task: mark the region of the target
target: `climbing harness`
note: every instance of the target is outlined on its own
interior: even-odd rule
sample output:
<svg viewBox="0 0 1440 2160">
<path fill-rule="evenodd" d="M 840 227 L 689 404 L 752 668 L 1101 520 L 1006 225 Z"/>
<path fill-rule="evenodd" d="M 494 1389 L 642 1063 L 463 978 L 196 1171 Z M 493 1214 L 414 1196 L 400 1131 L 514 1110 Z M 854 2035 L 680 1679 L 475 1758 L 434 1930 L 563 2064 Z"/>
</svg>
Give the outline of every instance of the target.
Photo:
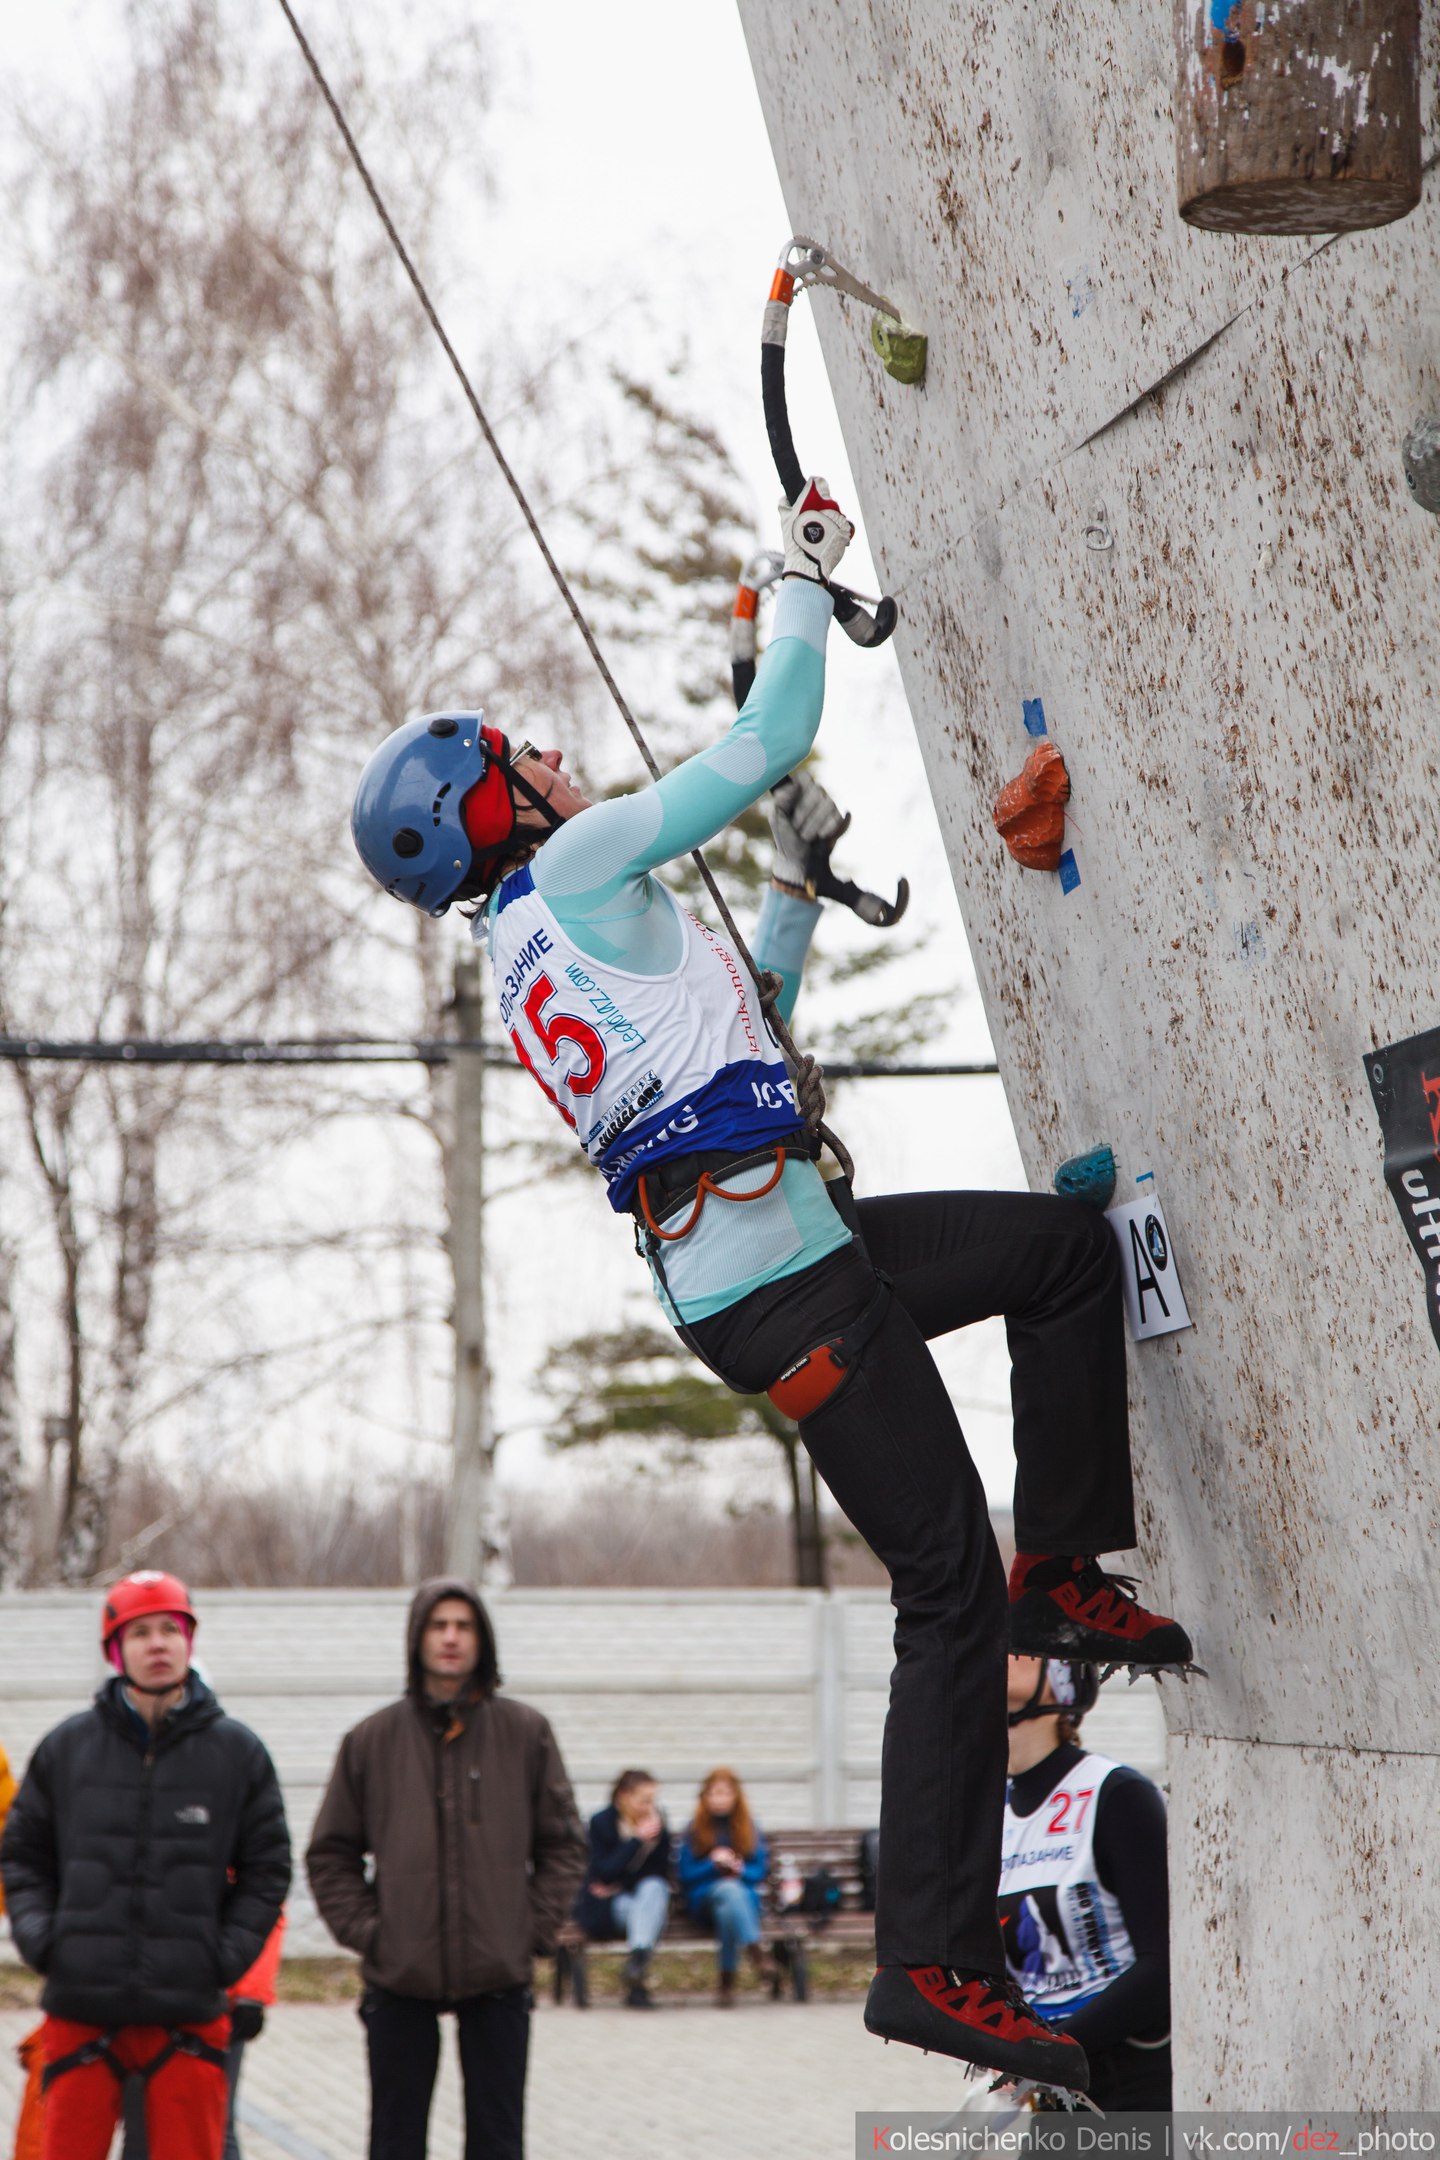
<svg viewBox="0 0 1440 2160">
<path fill-rule="evenodd" d="M 741 571 L 731 619 L 730 651 L 733 693 L 737 707 L 742 707 L 756 678 L 758 611 L 761 594 L 781 578 L 783 558 L 774 550 L 760 550 Z M 845 906 L 874 928 L 890 928 L 901 919 L 909 903 L 909 884 L 901 877 L 893 903 L 859 887 L 855 880 L 838 880 L 830 865 L 828 846 L 805 882 L 808 898 L 833 900 Z"/>
<path fill-rule="evenodd" d="M 120 2061 L 111 2045 L 121 2028 L 112 2027 L 81 2046 L 45 2065 L 42 2074 L 42 2091 L 48 2092 L 55 2080 L 66 2073 L 102 2061 L 122 2086 L 131 2074 L 146 2083 L 178 2054 L 182 2053 L 226 2072 L 228 2067 L 226 2053 L 192 2032 L 177 2028 L 167 2029 L 165 2043 L 149 2061 L 132 2069 Z"/>
<path fill-rule="evenodd" d="M 642 1174 L 637 1183 L 638 1206 L 650 1236 L 664 1243 L 680 1242 L 696 1227 L 708 1195 L 731 1204 L 744 1204 L 764 1198 L 781 1182 L 786 1162 L 786 1148 L 782 1145 L 751 1156 L 734 1158 L 720 1166 L 720 1174 L 733 1175 L 774 1160 L 774 1172 L 763 1186 L 742 1192 L 731 1192 L 714 1182 L 715 1171 L 702 1169 L 693 1187 L 667 1210 L 675 1214 L 693 1196 L 691 1211 L 682 1225 L 676 1230 L 663 1230 L 653 1214 L 647 1188 L 647 1176 Z"/>
<path fill-rule="evenodd" d="M 662 1246 L 680 1242 L 694 1231 L 708 1198 L 738 1205 L 761 1199 L 776 1188 L 783 1174 L 788 1150 L 783 1145 L 746 1155 L 675 1157 L 638 1180 L 632 1210 L 636 1219 L 636 1249 L 651 1263 L 672 1324 L 687 1349 L 736 1395 L 750 1395 L 754 1390 L 737 1386 L 716 1369 L 680 1313 L 666 1275 Z M 777 1409 L 797 1422 L 816 1413 L 847 1381 L 862 1351 L 883 1320 L 893 1291 L 890 1278 L 876 1270 L 877 1289 L 856 1319 L 801 1354 L 764 1390 Z M 828 1182 L 825 1190 L 863 1253 L 864 1249 L 848 1177 Z M 719 1177 L 732 1177 L 773 1162 L 776 1168 L 766 1183 L 752 1190 L 733 1192 L 714 1182 Z M 674 1190 L 661 1194 L 659 1218 L 647 1189 L 652 1174 L 665 1183 L 662 1170 L 677 1180 Z M 689 1205 L 690 1212 L 677 1230 L 661 1227 Z"/>
<path fill-rule="evenodd" d="M 114 2054 L 111 2047 L 119 2028 L 111 2028 L 65 2055 L 45 2064 L 42 2073 L 42 2091 L 48 2092 L 57 2077 L 102 2060 L 122 2086 L 130 2073 Z"/>
<path fill-rule="evenodd" d="M 387 208 L 334 93 L 288 1 L 277 0 L 379 218 L 427 318 L 457 378 L 470 409 L 556 585 L 652 779 L 660 779 L 660 769 L 562 569 L 550 549 L 523 488 L 505 456 L 477 394 Z M 702 852 L 696 848 L 691 855 L 735 951 L 758 988 L 769 1027 L 792 1073 L 799 1067 L 801 1055 L 774 1004 L 777 991 L 767 985 Z M 823 1122 L 817 1129 L 847 1179 L 853 1179 L 854 1163 L 843 1143 Z M 784 411 L 782 350 L 779 363 L 779 412 Z M 796 484 L 787 491 L 793 502 L 805 478 L 796 466 Z M 879 642 L 879 633 L 860 637 L 860 642 Z M 877 626 L 887 604 L 882 603 L 875 619 Z M 767 427 L 770 420 L 770 402 L 767 395 Z"/>
</svg>

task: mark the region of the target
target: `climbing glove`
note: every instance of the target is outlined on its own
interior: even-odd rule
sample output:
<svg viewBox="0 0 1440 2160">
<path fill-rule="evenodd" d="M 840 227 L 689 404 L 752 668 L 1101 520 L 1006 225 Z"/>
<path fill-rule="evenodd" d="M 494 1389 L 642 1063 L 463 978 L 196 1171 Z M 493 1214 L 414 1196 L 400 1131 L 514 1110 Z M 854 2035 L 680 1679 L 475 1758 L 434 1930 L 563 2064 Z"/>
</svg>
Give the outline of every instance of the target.
<svg viewBox="0 0 1440 2160">
<path fill-rule="evenodd" d="M 785 576 L 798 575 L 823 584 L 833 575 L 856 529 L 828 494 L 828 484 L 823 478 L 811 477 L 794 503 L 780 500 Z"/>
<path fill-rule="evenodd" d="M 231 2000 L 231 2041 L 248 2041 L 258 2037 L 265 2023 L 265 2008 L 259 2001 L 244 1996 Z"/>
<path fill-rule="evenodd" d="M 815 900 L 817 882 L 828 869 L 832 847 L 852 822 L 849 815 L 841 812 L 826 789 L 802 770 L 786 776 L 772 789 L 770 822 L 775 851 L 771 874 L 777 884 Z"/>
</svg>

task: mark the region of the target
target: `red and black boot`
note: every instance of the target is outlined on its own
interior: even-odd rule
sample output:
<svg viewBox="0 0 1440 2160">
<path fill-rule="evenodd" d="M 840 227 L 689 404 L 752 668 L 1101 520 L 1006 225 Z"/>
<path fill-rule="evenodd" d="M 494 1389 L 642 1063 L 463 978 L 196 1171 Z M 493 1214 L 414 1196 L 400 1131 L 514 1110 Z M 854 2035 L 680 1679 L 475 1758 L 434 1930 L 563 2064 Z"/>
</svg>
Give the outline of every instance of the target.
<svg viewBox="0 0 1440 2160">
<path fill-rule="evenodd" d="M 863 2017 L 868 2030 L 882 2037 L 953 2057 L 1006 2076 L 1083 2092 L 1088 2084 L 1090 2067 L 1080 2043 L 1043 2025 L 1031 2012 L 1019 1988 L 1005 1976 L 935 1967 L 910 1968 L 896 1965 L 878 1968 L 870 1987 Z"/>
<path fill-rule="evenodd" d="M 1017 1553 L 1009 1577 L 1009 1649 L 1016 1655 L 1085 1660 L 1150 1668 L 1183 1669 L 1192 1665 L 1192 1646 L 1186 1631 L 1172 1619 L 1152 1613 L 1138 1603 L 1129 1577 L 1107 1575 L 1094 1556 L 1032 1555 Z"/>
</svg>

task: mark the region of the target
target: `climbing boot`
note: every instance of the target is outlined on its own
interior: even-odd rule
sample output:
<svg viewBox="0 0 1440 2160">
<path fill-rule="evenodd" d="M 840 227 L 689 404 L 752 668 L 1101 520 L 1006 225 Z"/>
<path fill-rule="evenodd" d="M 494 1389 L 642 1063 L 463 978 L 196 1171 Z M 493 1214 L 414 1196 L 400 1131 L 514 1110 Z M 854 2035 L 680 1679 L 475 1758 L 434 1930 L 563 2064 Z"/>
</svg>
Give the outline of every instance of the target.
<svg viewBox="0 0 1440 2160">
<path fill-rule="evenodd" d="M 1009 1580 L 1009 1649 L 1015 1655 L 1087 1660 L 1148 1670 L 1192 1668 L 1192 1646 L 1185 1630 L 1172 1619 L 1152 1613 L 1138 1603 L 1130 1577 L 1106 1574 L 1095 1556 L 1039 1556 L 1016 1553 Z"/>
<path fill-rule="evenodd" d="M 1080 2043 L 1049 2028 L 1034 2017 L 1018 1987 L 1002 1975 L 934 1967 L 909 1968 L 896 1965 L 879 1967 L 869 1989 L 864 2015 L 865 2027 L 878 2036 L 952 2057 L 1009 2078 L 1020 2078 L 1073 2091 L 1084 2091 L 1089 2081 L 1088 2063 Z"/>
</svg>

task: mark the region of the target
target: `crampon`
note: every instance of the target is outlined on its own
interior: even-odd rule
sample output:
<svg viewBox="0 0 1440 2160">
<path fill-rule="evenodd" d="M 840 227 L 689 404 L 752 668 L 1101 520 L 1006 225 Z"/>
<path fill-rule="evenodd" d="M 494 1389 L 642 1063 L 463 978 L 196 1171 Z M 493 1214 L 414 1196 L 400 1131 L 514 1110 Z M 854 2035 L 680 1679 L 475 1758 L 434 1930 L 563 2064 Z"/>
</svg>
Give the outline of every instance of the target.
<svg viewBox="0 0 1440 2160">
<path fill-rule="evenodd" d="M 1140 1606 L 1131 1577 L 1105 1573 L 1095 1556 L 1035 1555 L 1017 1553 L 1010 1575 L 1009 1638 L 1012 1655 L 1087 1659 L 1102 1667 L 1104 1677 L 1127 1665 L 1133 1678 L 1142 1673 L 1204 1674 L 1193 1662 L 1191 1640 L 1178 1622 Z"/>
<path fill-rule="evenodd" d="M 1089 2112 L 1104 2120 L 1104 2111 L 1081 2089 L 1048 2081 L 1002 2075 L 994 2079 L 987 2089 L 987 2093 L 1012 2100 L 1018 2110 L 1022 2108 L 1045 2112 Z"/>
<path fill-rule="evenodd" d="M 1184 1663 L 1139 1663 L 1118 1659 L 1101 1665 L 1099 1669 L 1099 1682 L 1102 1687 L 1117 1671 L 1127 1670 L 1129 1676 L 1127 1684 L 1133 1686 L 1137 1680 L 1143 1677 L 1159 1678 L 1166 1675 L 1176 1676 L 1186 1683 L 1192 1677 L 1209 1678 L 1207 1670 L 1192 1661 Z"/>
</svg>

